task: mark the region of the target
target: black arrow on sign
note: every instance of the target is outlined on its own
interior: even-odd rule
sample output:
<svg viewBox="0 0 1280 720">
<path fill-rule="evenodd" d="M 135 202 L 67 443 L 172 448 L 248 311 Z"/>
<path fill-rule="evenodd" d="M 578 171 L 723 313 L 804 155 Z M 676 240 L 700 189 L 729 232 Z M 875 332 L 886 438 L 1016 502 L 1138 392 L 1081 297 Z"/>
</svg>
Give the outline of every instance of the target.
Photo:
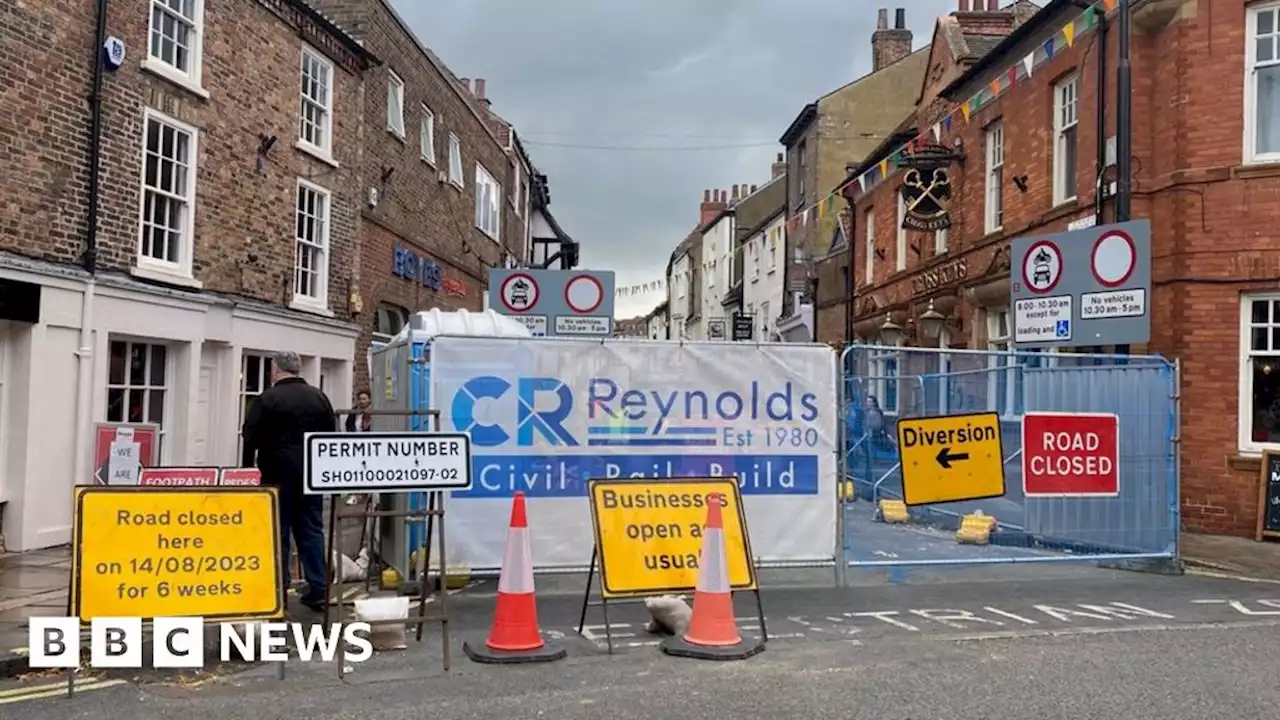
<svg viewBox="0 0 1280 720">
<path fill-rule="evenodd" d="M 951 453 L 949 447 L 942 447 L 935 459 L 943 469 L 950 469 L 952 461 L 966 460 L 970 457 L 968 453 Z"/>
</svg>

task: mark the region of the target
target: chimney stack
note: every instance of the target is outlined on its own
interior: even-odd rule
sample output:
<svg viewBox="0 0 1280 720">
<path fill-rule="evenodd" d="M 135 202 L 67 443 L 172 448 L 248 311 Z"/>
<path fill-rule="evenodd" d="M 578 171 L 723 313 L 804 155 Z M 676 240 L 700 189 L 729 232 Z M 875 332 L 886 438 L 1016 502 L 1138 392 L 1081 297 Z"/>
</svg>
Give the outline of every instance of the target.
<svg viewBox="0 0 1280 720">
<path fill-rule="evenodd" d="M 732 187 L 732 200 L 736 202 L 739 198 L 739 185 L 735 183 Z"/>
<path fill-rule="evenodd" d="M 482 78 L 478 78 L 474 80 L 474 93 L 477 99 L 483 104 L 486 109 L 491 107 L 491 101 L 486 94 L 486 80 Z"/>
<path fill-rule="evenodd" d="M 969 0 L 958 0 L 958 12 L 964 13 L 970 11 L 970 4 Z M 980 2 L 983 0 L 973 0 L 976 2 Z"/>
<path fill-rule="evenodd" d="M 472 90 L 471 79 L 464 77 L 459 79 L 460 82 L 469 94 Z"/>
<path fill-rule="evenodd" d="M 999 0 L 987 0 L 987 12 L 998 12 L 1000 8 L 999 7 Z"/>
<path fill-rule="evenodd" d="M 779 178 L 786 173 L 787 166 L 782 153 L 777 153 L 775 161 L 772 165 L 771 170 L 771 180 Z"/>
<path fill-rule="evenodd" d="M 906 28 L 905 8 L 898 8 L 895 12 L 895 25 L 891 30 L 888 23 L 888 8 L 878 10 L 877 29 L 872 36 L 873 72 L 878 71 L 903 59 L 912 53 L 913 32 Z M 961 0 L 962 5 L 968 0 Z"/>
<path fill-rule="evenodd" d="M 727 208 L 727 191 L 719 189 L 704 190 L 704 198 L 700 208 L 700 214 L 699 229 L 704 228 L 716 219 L 720 212 Z"/>
<path fill-rule="evenodd" d="M 750 187 L 750 194 L 754 194 L 757 192 L 758 186 L 754 184 L 753 183 Z"/>
</svg>

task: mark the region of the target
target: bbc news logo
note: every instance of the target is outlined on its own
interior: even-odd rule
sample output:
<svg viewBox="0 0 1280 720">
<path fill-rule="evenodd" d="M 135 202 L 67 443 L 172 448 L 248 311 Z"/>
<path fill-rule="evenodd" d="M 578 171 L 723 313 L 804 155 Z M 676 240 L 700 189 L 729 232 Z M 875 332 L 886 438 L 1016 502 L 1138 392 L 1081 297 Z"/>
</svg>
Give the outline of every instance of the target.
<svg viewBox="0 0 1280 720">
<path fill-rule="evenodd" d="M 348 645 L 344 660 L 354 663 L 364 662 L 373 655 L 370 624 L 361 622 L 326 627 L 286 622 L 263 622 L 259 623 L 221 623 L 217 624 L 219 659 L 223 662 L 288 662 L 290 639 L 301 661 L 333 662 L 341 643 Z M 98 617 L 91 620 L 89 634 L 90 668 L 142 668 L 146 641 L 143 619 L 134 617 Z M 206 623 L 200 617 L 158 617 L 151 621 L 152 666 L 156 668 L 199 668 L 205 664 Z M 31 617 L 29 623 L 29 663 L 31 668 L 78 668 L 81 656 L 81 623 L 77 617 Z"/>
</svg>

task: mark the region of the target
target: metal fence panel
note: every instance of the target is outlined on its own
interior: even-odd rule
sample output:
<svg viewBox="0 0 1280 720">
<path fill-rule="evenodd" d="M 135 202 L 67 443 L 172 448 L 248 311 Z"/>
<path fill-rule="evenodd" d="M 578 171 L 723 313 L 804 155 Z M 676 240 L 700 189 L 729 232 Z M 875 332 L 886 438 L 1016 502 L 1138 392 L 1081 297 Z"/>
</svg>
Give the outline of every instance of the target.
<svg viewBox="0 0 1280 720">
<path fill-rule="evenodd" d="M 845 550 L 850 565 L 949 564 L 1172 557 L 1176 555 L 1178 478 L 1177 461 L 1177 376 L 1174 366 L 1160 357 L 1012 351 L 976 351 L 853 345 L 842 353 L 843 473 L 856 492 L 845 504 Z M 876 501 L 902 498 L 902 478 L 896 439 L 896 423 L 900 418 L 945 416 L 994 411 L 1000 414 L 1006 486 L 1003 498 L 912 507 L 910 524 L 889 526 L 879 521 Z M 1120 492 L 1119 497 L 1023 497 L 1021 419 L 1026 412 L 1115 413 L 1120 420 L 1119 460 Z M 959 546 L 953 534 L 962 516 L 979 510 L 998 519 L 999 527 L 989 546 Z"/>
</svg>

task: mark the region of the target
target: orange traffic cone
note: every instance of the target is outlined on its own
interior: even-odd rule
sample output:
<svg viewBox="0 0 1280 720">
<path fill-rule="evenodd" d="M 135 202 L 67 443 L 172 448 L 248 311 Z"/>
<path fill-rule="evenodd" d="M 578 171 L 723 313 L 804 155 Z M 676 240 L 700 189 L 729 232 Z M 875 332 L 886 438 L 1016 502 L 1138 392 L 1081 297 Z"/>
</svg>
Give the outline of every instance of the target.
<svg viewBox="0 0 1280 720">
<path fill-rule="evenodd" d="M 662 642 L 661 649 L 668 654 L 701 659 L 727 660 L 746 659 L 764 650 L 764 641 L 757 639 L 744 641 L 737 628 L 729 579 L 720 494 L 708 495 L 709 508 L 699 562 L 699 571 L 689 628 L 682 637 L 671 637 Z"/>
<path fill-rule="evenodd" d="M 474 661 L 484 663 L 525 663 L 553 661 L 563 658 L 568 654 L 563 648 L 549 644 L 542 639 L 538 623 L 531 546 L 524 493 L 517 492 L 514 498 L 503 564 L 500 575 L 494 620 L 487 640 L 481 648 L 464 641 L 462 650 Z"/>
</svg>

